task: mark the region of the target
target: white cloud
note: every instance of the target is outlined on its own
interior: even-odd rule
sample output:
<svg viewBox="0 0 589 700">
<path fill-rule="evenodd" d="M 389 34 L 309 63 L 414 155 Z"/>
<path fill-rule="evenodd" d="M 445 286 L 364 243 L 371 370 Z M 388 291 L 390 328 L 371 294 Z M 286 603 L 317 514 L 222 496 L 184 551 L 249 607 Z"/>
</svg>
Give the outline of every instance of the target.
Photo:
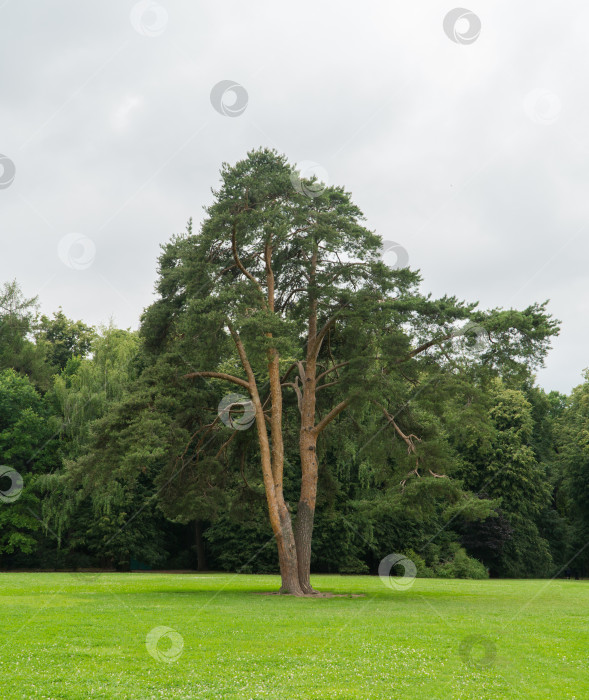
<svg viewBox="0 0 589 700">
<path fill-rule="evenodd" d="M 115 106 L 111 112 L 111 125 L 115 131 L 126 131 L 131 123 L 133 111 L 134 112 L 143 105 L 143 101 L 141 97 L 133 95 L 128 95 L 120 102 Z"/>
</svg>

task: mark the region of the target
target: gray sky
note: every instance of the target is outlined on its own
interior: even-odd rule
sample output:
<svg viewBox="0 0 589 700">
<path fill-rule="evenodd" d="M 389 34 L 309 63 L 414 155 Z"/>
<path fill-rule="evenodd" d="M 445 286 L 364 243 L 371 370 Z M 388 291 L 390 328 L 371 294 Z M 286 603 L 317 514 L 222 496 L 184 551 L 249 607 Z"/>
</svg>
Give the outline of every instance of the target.
<svg viewBox="0 0 589 700">
<path fill-rule="evenodd" d="M 538 380 L 545 388 L 566 391 L 581 382 L 589 338 L 589 167 L 589 5 L 583 2 L 467 2 L 475 17 L 442 24 L 453 2 L 395 2 L 391 0 L 269 2 L 164 0 L 160 2 L 0 0 L 0 153 L 9 159 L 0 171 L 0 281 L 17 278 L 27 295 L 39 294 L 44 312 L 62 306 L 67 315 L 96 325 L 113 317 L 117 325 L 136 328 L 140 311 L 152 301 L 159 245 L 181 230 L 191 215 L 199 223 L 223 161 L 234 162 L 255 146 L 275 147 L 293 162 L 317 162 L 332 184 L 343 184 L 366 214 L 368 226 L 406 249 L 412 267 L 422 270 L 425 291 L 480 300 L 482 307 L 515 306 L 551 299 L 550 311 L 564 324 Z M 236 82 L 247 92 L 247 107 L 237 116 L 225 116 L 211 106 L 211 88 L 224 79 Z M 225 111 L 230 110 L 235 94 L 224 95 Z M 10 185 L 11 162 L 17 171 Z"/>
</svg>

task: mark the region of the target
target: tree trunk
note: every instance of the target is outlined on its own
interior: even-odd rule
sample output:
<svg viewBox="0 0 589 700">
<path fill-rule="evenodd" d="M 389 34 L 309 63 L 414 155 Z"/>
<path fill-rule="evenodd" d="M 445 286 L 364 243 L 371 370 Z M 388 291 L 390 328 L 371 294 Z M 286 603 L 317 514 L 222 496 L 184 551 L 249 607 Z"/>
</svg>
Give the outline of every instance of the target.
<svg viewBox="0 0 589 700">
<path fill-rule="evenodd" d="M 316 374 L 317 358 L 321 342 L 317 337 L 317 300 L 313 292 L 310 298 L 306 363 L 304 368 L 299 364 L 299 372 L 302 383 L 302 395 L 300 405 L 301 420 L 300 427 L 299 445 L 301 468 L 301 488 L 295 527 L 295 538 L 297 549 L 299 583 L 303 593 L 308 595 L 318 593 L 311 587 L 310 578 L 311 548 L 317 490 L 318 470 L 316 451 L 317 435 L 315 431 L 316 390 L 317 382 Z M 310 276 L 310 287 L 314 289 L 318 254 L 316 246 L 312 254 Z"/>
<path fill-rule="evenodd" d="M 318 468 L 316 454 L 316 437 L 309 428 L 301 430 L 300 445 L 302 476 L 300 498 L 298 506 L 295 527 L 295 538 L 297 553 L 298 575 L 300 585 L 304 594 L 313 594 L 317 592 L 311 587 L 310 578 L 311 548 L 317 490 Z"/>
<path fill-rule="evenodd" d="M 275 347 L 269 347 L 267 352 L 271 405 L 270 425 L 271 429 L 270 474 L 273 482 L 271 486 L 265 480 L 269 470 L 264 470 L 266 491 L 272 519 L 272 510 L 277 510 L 278 519 L 273 527 L 277 541 L 282 584 L 279 593 L 301 596 L 303 592 L 299 584 L 297 560 L 297 550 L 292 525 L 292 519 L 283 495 L 283 479 L 284 455 L 282 413 L 282 392 L 279 362 L 279 353 Z M 267 309 L 274 313 L 275 305 L 275 281 L 271 263 L 272 251 L 272 237 L 270 236 L 265 245 L 266 280 L 268 293 Z M 259 425 L 259 433 L 264 432 L 263 442 L 267 443 L 267 434 L 262 410 Z M 266 333 L 267 338 L 272 338 L 272 333 Z"/>
<path fill-rule="evenodd" d="M 295 528 L 295 538 L 297 553 L 298 575 L 299 583 L 302 591 L 306 594 L 314 594 L 317 592 L 312 587 L 310 581 L 311 546 L 314 521 L 314 511 L 305 501 L 300 501 L 299 503 Z"/>
<path fill-rule="evenodd" d="M 282 488 L 282 482 L 280 465 L 273 464 L 272 453 L 268 437 L 263 410 L 256 387 L 252 390 L 252 398 L 256 413 L 256 420 L 261 456 L 262 471 L 271 524 L 277 544 L 281 577 L 282 581 L 280 592 L 299 596 L 303 594 L 298 578 L 297 551 L 292 525 L 292 520 L 284 499 Z M 274 452 L 275 461 L 277 456 Z"/>
<path fill-rule="evenodd" d="M 264 425 L 264 430 L 259 429 L 258 435 L 262 451 L 262 469 L 271 525 L 277 544 L 281 578 L 282 582 L 280 592 L 300 596 L 303 592 L 299 584 L 297 560 L 297 551 L 291 517 L 285 502 L 281 488 L 276 489 L 271 467 L 270 450 Z M 264 418 L 260 406 L 258 415 L 262 415 L 258 426 L 260 429 Z"/>
<path fill-rule="evenodd" d="M 282 527 L 282 531 L 277 539 L 280 570 L 281 576 L 281 586 L 279 592 L 282 594 L 291 594 L 297 596 L 304 594 L 299 582 L 297 560 L 297 549 L 294 536 L 290 514 L 285 505 L 285 513 L 281 516 Z"/>
<path fill-rule="evenodd" d="M 202 536 L 203 529 L 202 526 L 202 521 L 196 520 L 194 529 L 195 539 L 195 548 L 197 556 L 197 571 L 207 571 L 208 569 L 206 559 L 204 540 Z"/>
</svg>

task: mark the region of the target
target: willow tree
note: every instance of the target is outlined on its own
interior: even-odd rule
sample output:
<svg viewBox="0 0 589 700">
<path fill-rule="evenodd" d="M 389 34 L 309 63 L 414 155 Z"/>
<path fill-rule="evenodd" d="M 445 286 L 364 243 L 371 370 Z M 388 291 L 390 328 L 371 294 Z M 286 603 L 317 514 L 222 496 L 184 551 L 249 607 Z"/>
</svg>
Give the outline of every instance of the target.
<svg viewBox="0 0 589 700">
<path fill-rule="evenodd" d="M 496 310 L 484 313 L 452 296 L 434 300 L 420 293 L 418 272 L 384 264 L 381 238 L 364 226 L 362 213 L 345 190 L 304 178 L 278 153 L 266 149 L 250 152 L 245 160 L 221 169 L 221 183 L 199 231 L 177 236 L 164 248 L 160 261 L 157 301 L 144 314 L 141 331 L 149 349 L 175 359 L 185 369 L 185 382 L 224 382 L 230 391 L 242 391 L 257 434 L 257 447 L 272 529 L 277 543 L 283 592 L 297 595 L 314 594 L 310 581 L 311 548 L 318 479 L 318 442 L 325 430 L 334 429 L 343 410 L 373 410 L 381 414 L 385 425 L 406 444 L 412 475 L 443 477 L 420 451 L 419 437 L 404 428 L 395 411 L 399 401 L 410 396 L 433 369 L 447 372 L 458 355 L 494 338 L 476 359 L 492 368 L 499 361 L 516 371 L 520 365 L 540 362 L 555 328 L 541 304 L 521 312 Z M 300 494 L 295 517 L 284 495 L 285 441 L 296 439 L 286 428 L 296 423 L 300 469 Z M 284 410 L 296 412 L 298 419 L 285 421 Z M 472 332 L 459 331 L 467 322 Z"/>
</svg>

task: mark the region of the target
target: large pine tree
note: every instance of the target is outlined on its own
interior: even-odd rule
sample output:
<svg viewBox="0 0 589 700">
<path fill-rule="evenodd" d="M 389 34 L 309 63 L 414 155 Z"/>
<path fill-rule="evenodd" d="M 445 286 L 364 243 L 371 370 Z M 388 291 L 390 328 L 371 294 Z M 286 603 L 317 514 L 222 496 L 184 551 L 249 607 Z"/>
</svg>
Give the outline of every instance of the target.
<svg viewBox="0 0 589 700">
<path fill-rule="evenodd" d="M 223 165 L 221 183 L 199 232 L 176 236 L 165 246 L 160 261 L 157 301 L 143 314 L 142 331 L 149 352 L 176 363 L 187 382 L 222 382 L 244 396 L 229 400 L 251 412 L 271 525 L 277 542 L 283 593 L 314 594 L 310 581 L 311 546 L 318 480 L 317 442 L 325 429 L 334 429 L 343 411 L 376 411 L 394 434 L 406 444 L 411 474 L 441 477 L 420 446 L 419 437 L 404 426 L 402 407 L 428 383 L 471 362 L 482 363 L 491 373 L 499 367 L 508 375 L 540 364 L 557 329 L 542 303 L 520 311 L 495 309 L 486 313 L 451 296 L 435 300 L 419 291 L 420 276 L 415 270 L 390 268 L 381 260 L 382 239 L 364 226 L 362 213 L 345 190 L 302 179 L 281 154 L 265 149 L 252 152 L 235 166 Z M 300 492 L 295 521 L 284 495 L 285 444 L 297 439 L 300 465 Z M 206 442 L 196 434 L 181 455 L 184 461 L 201 451 Z M 217 418 L 205 427 L 208 432 L 224 426 Z M 285 411 L 297 414 L 297 420 L 285 420 Z"/>
</svg>

